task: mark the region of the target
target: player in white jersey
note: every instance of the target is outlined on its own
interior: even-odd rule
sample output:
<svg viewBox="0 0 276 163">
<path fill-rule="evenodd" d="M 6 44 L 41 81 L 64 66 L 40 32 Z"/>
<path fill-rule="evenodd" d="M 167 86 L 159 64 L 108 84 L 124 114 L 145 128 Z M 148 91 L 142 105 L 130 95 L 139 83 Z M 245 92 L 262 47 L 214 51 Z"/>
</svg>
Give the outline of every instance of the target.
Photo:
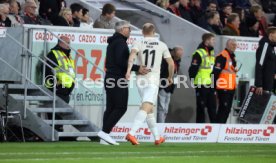
<svg viewBox="0 0 276 163">
<path fill-rule="evenodd" d="M 167 80 L 166 78 L 168 84 L 172 84 L 173 80 L 172 79 L 174 71 L 174 63 L 166 44 L 154 37 L 155 31 L 154 25 L 150 23 L 146 23 L 143 27 L 143 33 L 144 37 L 141 41 L 137 41 L 133 46 L 129 58 L 128 69 L 126 75 L 126 79 L 130 80 L 130 75 L 131 69 L 136 57 L 139 65 L 147 66 L 150 71 L 147 75 L 137 75 L 137 85 L 139 93 L 142 99 L 142 103 L 141 108 L 136 115 L 133 126 L 128 134 L 127 133 L 126 139 L 134 145 L 138 145 L 139 143 L 135 137 L 135 133 L 141 126 L 146 119 L 148 126 L 153 134 L 155 140 L 155 144 L 158 145 L 164 142 L 166 140 L 162 137 L 160 137 L 156 124 L 156 121 L 153 112 L 154 106 L 156 102 L 159 88 L 160 78 L 160 71 L 162 60 L 164 57 L 168 64 L 169 76 Z"/>
</svg>

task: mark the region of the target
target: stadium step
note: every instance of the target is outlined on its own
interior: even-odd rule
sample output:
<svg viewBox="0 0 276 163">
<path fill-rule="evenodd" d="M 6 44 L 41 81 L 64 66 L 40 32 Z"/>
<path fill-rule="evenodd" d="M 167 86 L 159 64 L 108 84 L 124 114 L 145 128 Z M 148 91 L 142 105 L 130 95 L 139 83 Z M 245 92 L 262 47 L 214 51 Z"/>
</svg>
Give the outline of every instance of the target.
<svg viewBox="0 0 276 163">
<path fill-rule="evenodd" d="M 37 113 L 51 113 L 53 112 L 53 108 L 29 108 L 30 111 Z M 71 108 L 56 108 L 55 111 L 57 113 L 73 113 L 74 110 Z"/>
<path fill-rule="evenodd" d="M 26 96 L 26 100 L 29 101 L 52 101 L 52 97 L 44 96 Z M 9 94 L 9 96 L 10 96 L 16 100 L 20 101 L 24 101 L 24 95 L 18 94 Z"/>
<path fill-rule="evenodd" d="M 88 125 L 89 123 L 89 121 L 87 120 L 55 120 L 55 125 Z M 52 120 L 44 120 L 47 124 L 51 125 L 52 124 Z"/>
<path fill-rule="evenodd" d="M 97 132 L 58 132 L 58 136 L 61 137 L 93 137 L 97 136 Z"/>
</svg>

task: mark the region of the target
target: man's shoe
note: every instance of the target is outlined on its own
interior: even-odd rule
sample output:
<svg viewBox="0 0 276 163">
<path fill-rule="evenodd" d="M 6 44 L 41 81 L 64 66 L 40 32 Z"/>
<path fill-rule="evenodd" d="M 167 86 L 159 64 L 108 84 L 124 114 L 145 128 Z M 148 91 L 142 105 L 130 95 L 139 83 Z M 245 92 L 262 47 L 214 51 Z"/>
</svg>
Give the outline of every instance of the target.
<svg viewBox="0 0 276 163">
<path fill-rule="evenodd" d="M 110 145 L 110 144 L 102 139 L 100 139 L 100 144 L 105 145 Z"/>
<path fill-rule="evenodd" d="M 126 139 L 128 141 L 132 143 L 132 145 L 139 145 L 139 143 L 135 137 L 129 134 L 127 134 Z"/>
<path fill-rule="evenodd" d="M 110 137 L 110 135 L 102 131 L 100 131 L 99 133 L 98 131 L 98 135 L 97 133 L 98 137 L 99 137 L 108 143 L 112 145 L 119 145 L 119 143 L 118 143 Z"/>
<path fill-rule="evenodd" d="M 160 137 L 160 139 L 155 141 L 155 145 L 159 145 L 165 142 L 165 138 L 164 137 Z"/>
</svg>

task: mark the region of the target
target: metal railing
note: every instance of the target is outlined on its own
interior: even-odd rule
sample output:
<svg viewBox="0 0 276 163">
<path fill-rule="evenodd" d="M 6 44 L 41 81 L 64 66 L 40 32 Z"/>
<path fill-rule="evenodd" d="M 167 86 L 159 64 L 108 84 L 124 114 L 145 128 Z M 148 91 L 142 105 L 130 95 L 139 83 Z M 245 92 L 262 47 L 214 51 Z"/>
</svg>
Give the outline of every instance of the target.
<svg viewBox="0 0 276 163">
<path fill-rule="evenodd" d="M 27 117 L 27 103 L 26 105 L 27 98 L 27 94 L 28 88 L 27 90 L 28 82 L 29 82 L 42 92 L 44 94 L 48 97 L 50 97 L 53 101 L 53 106 L 52 127 L 52 141 L 56 140 L 55 139 L 54 135 L 55 127 L 55 118 L 56 100 L 56 89 L 54 86 L 53 91 L 53 96 L 48 93 L 33 82 L 28 78 L 27 73 L 28 73 L 26 70 L 24 75 L 11 65 L 2 58 L 0 56 L 0 60 L 9 67 L 15 72 L 23 78 L 24 78 L 25 81 L 24 86 L 24 103 L 23 118 L 26 119 Z M 35 57 L 40 61 L 50 67 L 54 74 L 55 76 L 56 72 L 55 69 L 50 65 L 40 58 L 36 56 L 27 48 L 9 34 L 7 33 L 6 35 L 18 45 L 26 51 L 24 52 L 28 52 L 26 56 L 27 56 L 26 62 L 27 61 L 25 69 L 28 70 L 29 68 L 28 59 L 29 61 L 28 57 L 30 57 L 30 54 Z"/>
<path fill-rule="evenodd" d="M 44 34 L 46 37 L 47 31 L 48 32 L 60 41 L 69 46 L 71 50 L 72 50 L 76 53 L 76 57 L 75 64 L 76 65 L 77 65 L 78 59 L 80 56 L 83 60 L 84 58 L 90 64 L 93 66 L 103 74 L 103 79 L 105 76 L 105 71 L 91 61 L 74 48 L 69 44 L 59 38 L 59 36 L 58 36 L 48 29 L 44 27 L 45 28 L 38 26 L 40 27 L 33 27 L 31 26 L 26 28 L 28 28 L 28 31 L 30 32 L 29 30 L 43 30 L 44 32 Z M 85 86 L 81 81 L 77 80 L 74 80 L 78 82 L 77 84 L 79 84 L 83 87 L 88 91 L 96 96 L 100 98 L 102 98 L 102 116 L 101 116 L 103 119 L 103 116 L 105 108 L 105 91 L 103 86 L 102 92 L 103 96 L 101 97 L 98 95 L 93 91 Z M 43 58 L 47 61 L 56 66 L 58 66 L 58 65 L 47 57 L 47 42 L 46 38 L 45 36 L 44 40 L 44 48 L 43 53 L 44 57 Z M 43 64 L 43 71 L 42 84 L 43 82 L 45 77 L 45 73 L 46 67 L 45 69 L 45 64 Z M 74 108 L 76 108 L 76 99 L 74 96 Z M 76 97 L 76 89 L 73 89 L 74 93 L 73 93 Z M 62 72 L 67 72 L 67 71 L 61 68 L 60 68 Z M 75 67 L 75 73 L 77 73 L 77 66 L 76 66 Z M 37 57 L 39 56 L 34 56 Z M 68 75 L 70 75 L 69 73 Z M 72 75 L 71 77 L 73 77 Z M 102 120 L 101 121 L 102 123 Z"/>
</svg>

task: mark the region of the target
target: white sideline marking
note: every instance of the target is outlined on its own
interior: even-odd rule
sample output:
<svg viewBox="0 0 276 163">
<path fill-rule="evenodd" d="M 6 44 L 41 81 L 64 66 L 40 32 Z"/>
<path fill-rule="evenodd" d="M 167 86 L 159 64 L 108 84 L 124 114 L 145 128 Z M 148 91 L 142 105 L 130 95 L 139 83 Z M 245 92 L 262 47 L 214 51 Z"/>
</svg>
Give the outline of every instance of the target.
<svg viewBox="0 0 276 163">
<path fill-rule="evenodd" d="M 21 159 L 0 159 L 2 161 L 15 161 L 19 162 L 32 161 L 43 161 L 60 160 L 68 160 L 66 161 L 75 160 L 96 160 L 113 159 L 111 160 L 118 159 L 116 160 L 123 159 L 131 159 L 129 158 L 138 159 L 153 159 L 164 158 L 164 156 L 137 156 L 133 157 L 114 157 L 110 158 L 102 157 L 92 157 L 72 158 L 51 158 L 43 159 L 39 158 L 25 159 L 19 158 Z M 221 156 L 215 156 L 218 157 L 244 157 L 244 155 L 234 155 L 236 156 L 228 155 L 225 155 Z M 178 156 L 181 158 L 198 158 L 202 156 L 200 156 Z M 272 155 L 267 155 L 263 154 L 265 155 L 257 155 L 258 157 L 262 157 L 266 158 Z M 166 158 L 175 158 L 175 156 L 166 156 Z"/>
<path fill-rule="evenodd" d="M 136 154 L 187 154 L 212 153 L 238 153 L 242 152 L 242 153 L 263 152 L 276 152 L 276 150 L 236 150 L 215 151 L 198 151 L 194 150 L 196 151 L 192 151 L 168 152 L 108 152 L 108 155 L 112 154 L 117 155 Z M 18 152 L 14 153 L 12 152 L 9 152 L 5 153 L 0 153 L 0 156 L 11 155 L 75 155 L 107 155 L 107 153 L 105 152 L 25 152 Z"/>
</svg>

